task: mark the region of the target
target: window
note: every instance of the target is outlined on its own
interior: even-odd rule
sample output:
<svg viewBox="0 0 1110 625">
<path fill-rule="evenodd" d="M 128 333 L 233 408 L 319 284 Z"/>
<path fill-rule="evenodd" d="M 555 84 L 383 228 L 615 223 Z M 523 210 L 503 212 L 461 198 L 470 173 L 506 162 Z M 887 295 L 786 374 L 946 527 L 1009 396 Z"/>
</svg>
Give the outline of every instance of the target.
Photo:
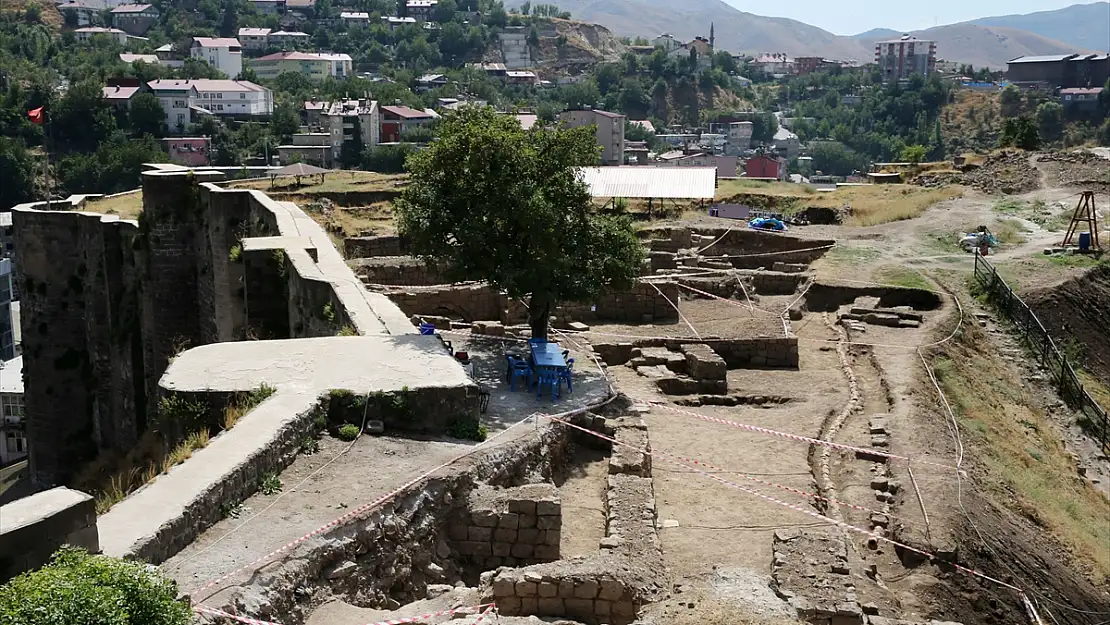
<svg viewBox="0 0 1110 625">
<path fill-rule="evenodd" d="M 217 99 L 221 99 L 223 98 L 223 94 L 221 93 L 217 93 L 216 95 Z"/>
<path fill-rule="evenodd" d="M 217 105 L 217 110 L 222 111 L 224 110 L 224 106 L 222 104 L 218 104 L 220 105 Z"/>
<path fill-rule="evenodd" d="M 22 396 L 6 394 L 2 396 L 2 400 L 0 400 L 0 411 L 2 411 L 5 421 L 16 422 L 22 418 L 24 414 L 23 409 L 23 403 Z"/>
<path fill-rule="evenodd" d="M 245 100 L 246 99 L 246 95 L 245 93 L 241 93 L 240 92 L 239 97 L 241 100 Z"/>
<path fill-rule="evenodd" d="M 26 453 L 26 440 L 20 435 L 9 432 L 6 437 L 7 443 L 7 452 L 12 453 Z"/>
</svg>

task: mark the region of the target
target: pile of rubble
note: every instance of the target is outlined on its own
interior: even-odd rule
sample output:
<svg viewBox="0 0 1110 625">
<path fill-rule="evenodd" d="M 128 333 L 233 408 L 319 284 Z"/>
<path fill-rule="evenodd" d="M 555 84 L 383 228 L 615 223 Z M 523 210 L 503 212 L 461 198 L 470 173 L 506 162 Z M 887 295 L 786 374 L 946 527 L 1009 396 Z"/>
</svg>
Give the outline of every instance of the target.
<svg viewBox="0 0 1110 625">
<path fill-rule="evenodd" d="M 972 187 L 987 194 L 1023 194 L 1040 188 L 1040 176 L 1038 170 L 1030 163 L 1028 154 L 1020 151 L 1008 150 L 987 157 L 981 166 L 976 167 L 968 166 L 964 173 L 946 172 L 931 172 L 922 174 L 913 179 L 910 183 L 926 187 L 941 187 L 957 184 Z"/>
<path fill-rule="evenodd" d="M 1056 151 L 1042 154 L 1037 157 L 1037 162 L 1045 165 L 1040 166 L 1045 172 L 1046 178 L 1051 185 L 1060 186 L 1093 187 L 1103 191 L 1110 190 L 1110 161 L 1086 150 Z"/>
</svg>

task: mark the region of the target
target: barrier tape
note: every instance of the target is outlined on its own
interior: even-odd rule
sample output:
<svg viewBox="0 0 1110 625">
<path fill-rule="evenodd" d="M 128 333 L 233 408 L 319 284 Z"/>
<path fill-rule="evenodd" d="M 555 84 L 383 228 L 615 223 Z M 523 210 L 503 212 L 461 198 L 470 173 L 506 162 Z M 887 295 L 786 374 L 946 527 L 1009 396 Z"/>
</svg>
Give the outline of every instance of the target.
<svg viewBox="0 0 1110 625">
<path fill-rule="evenodd" d="M 884 452 L 871 448 L 859 447 L 792 434 L 709 416 L 673 407 L 658 401 L 649 401 L 651 405 L 678 413 L 695 417 L 702 420 L 717 423 L 764 434 L 772 435 L 791 440 L 856 452 L 861 452 L 872 455 L 914 463 L 930 465 L 948 469 L 957 469 L 953 466 Z"/>
<path fill-rule="evenodd" d="M 687 464 L 673 460 L 664 459 L 665 462 L 685 467 L 699 474 L 741 491 L 820 520 L 861 534 L 869 538 L 873 538 L 910 551 L 926 557 L 931 561 L 943 561 L 937 556 L 930 553 L 852 525 L 797 506 L 774 497 L 753 490 Z M 962 572 L 994 583 L 1013 590 L 1024 596 L 1024 592 L 1019 588 L 975 570 L 949 561 L 949 565 Z M 584 431 L 592 435 L 614 442 L 614 440 L 587 429 L 579 427 L 557 418 L 549 417 L 553 420 Z M 618 442 L 616 443 L 630 447 L 648 456 L 654 457 L 651 452 Z"/>
<path fill-rule="evenodd" d="M 491 603 L 451 609 L 416 616 L 385 620 L 365 625 L 402 625 L 424 621 L 435 617 L 459 614 L 474 610 L 481 610 L 479 619 L 475 621 L 476 625 L 495 605 Z M 200 612 L 234 620 L 252 625 L 280 625 L 282 624 L 231 614 L 217 609 L 204 606 L 196 606 L 193 610 Z"/>
<path fill-rule="evenodd" d="M 678 282 L 678 286 L 699 294 L 705 296 L 725 302 L 740 308 L 744 308 L 753 311 L 758 311 L 778 317 L 782 314 L 754 306 L 747 294 L 746 289 L 741 282 L 741 287 L 749 304 L 746 306 L 737 301 L 722 297 Z"/>
</svg>

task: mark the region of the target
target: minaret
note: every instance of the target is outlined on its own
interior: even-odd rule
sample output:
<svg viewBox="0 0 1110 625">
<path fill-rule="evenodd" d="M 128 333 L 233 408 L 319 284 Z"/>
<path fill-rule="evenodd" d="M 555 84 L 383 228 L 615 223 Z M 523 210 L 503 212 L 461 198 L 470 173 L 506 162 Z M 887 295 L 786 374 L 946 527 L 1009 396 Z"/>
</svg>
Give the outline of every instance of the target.
<svg viewBox="0 0 1110 625">
<path fill-rule="evenodd" d="M 711 25 L 709 41 L 709 46 L 711 51 L 714 50 L 714 43 L 715 39 L 714 32 L 714 25 L 711 21 Z"/>
</svg>

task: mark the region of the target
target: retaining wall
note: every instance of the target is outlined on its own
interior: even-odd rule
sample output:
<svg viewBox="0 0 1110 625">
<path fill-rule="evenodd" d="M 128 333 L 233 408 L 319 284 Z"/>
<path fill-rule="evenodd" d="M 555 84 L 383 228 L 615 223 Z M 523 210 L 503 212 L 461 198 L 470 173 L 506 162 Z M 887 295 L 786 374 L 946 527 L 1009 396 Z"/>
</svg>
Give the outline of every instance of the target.
<svg viewBox="0 0 1110 625">
<path fill-rule="evenodd" d="M 480 570 L 490 570 L 503 565 L 512 566 L 555 561 L 559 559 L 562 521 L 562 508 L 557 489 L 553 484 L 531 484 L 507 489 L 478 488 L 471 493 L 466 511 L 451 521 L 448 532 L 448 545 Z"/>
<path fill-rule="evenodd" d="M 424 286 L 442 284 L 449 282 L 438 268 L 420 259 L 409 256 L 382 256 L 373 258 L 361 258 L 348 261 L 348 264 L 365 284 L 413 286 Z"/>
<path fill-rule="evenodd" d="M 356 259 L 386 256 L 405 256 L 408 252 L 408 244 L 398 235 L 384 235 L 382 236 L 352 237 L 344 239 L 344 256 L 348 259 Z"/>
<path fill-rule="evenodd" d="M 682 346 L 690 344 L 704 344 L 723 359 L 730 369 L 757 368 L 798 368 L 798 348 L 797 337 L 757 337 L 741 339 L 687 338 L 666 339 L 662 338 L 642 339 L 633 342 L 631 347 L 665 347 L 672 351 L 681 351 Z M 614 358 L 618 360 L 624 353 L 624 347 L 611 347 L 605 346 L 600 353 L 612 353 Z M 607 364 L 615 364 L 607 360 Z"/>
<path fill-rule="evenodd" d="M 91 496 L 81 492 L 60 487 L 22 498 L 0 507 L 0 584 L 25 571 L 37 569 L 48 562 L 56 549 L 65 544 L 83 548 L 93 554 L 100 550 L 95 505 Z"/>
</svg>

